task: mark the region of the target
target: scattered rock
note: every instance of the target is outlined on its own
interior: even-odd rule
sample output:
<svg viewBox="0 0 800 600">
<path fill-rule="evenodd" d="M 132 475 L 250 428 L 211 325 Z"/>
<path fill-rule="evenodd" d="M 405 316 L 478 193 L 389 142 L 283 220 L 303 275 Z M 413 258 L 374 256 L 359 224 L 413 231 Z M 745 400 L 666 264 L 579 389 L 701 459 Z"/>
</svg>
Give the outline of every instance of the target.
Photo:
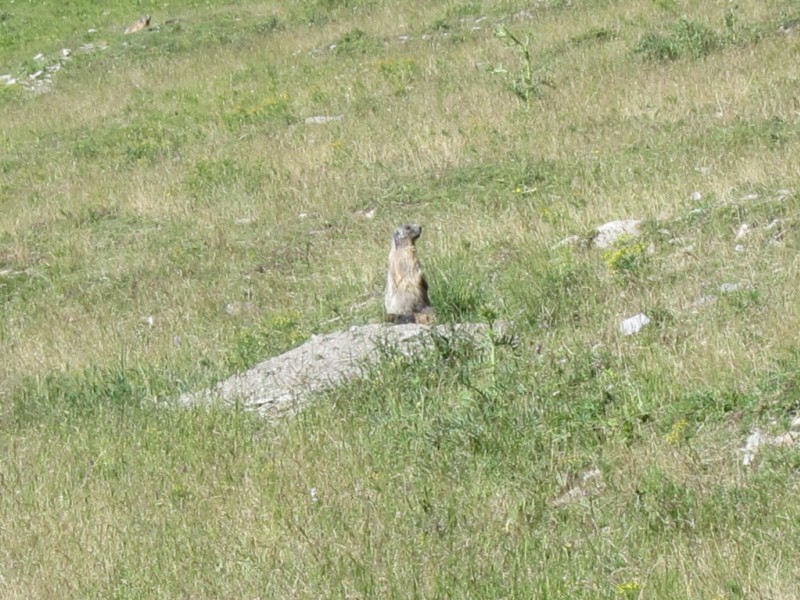
<svg viewBox="0 0 800 600">
<path fill-rule="evenodd" d="M 147 315 L 149 316 L 141 317 L 140 322 L 150 328 L 154 327 L 155 320 L 153 316 L 151 315 Z"/>
<path fill-rule="evenodd" d="M 747 439 L 744 448 L 740 451 L 743 453 L 742 464 L 746 466 L 750 465 L 755 457 L 762 442 L 762 435 L 757 431 L 750 435 Z"/>
<path fill-rule="evenodd" d="M 229 315 L 234 316 L 240 314 L 253 312 L 255 306 L 250 302 L 229 302 L 224 305 L 224 311 Z"/>
<path fill-rule="evenodd" d="M 761 447 L 766 446 L 791 447 L 800 447 L 800 431 L 794 429 L 784 434 L 773 436 L 763 434 L 757 430 L 750 434 L 747 439 L 744 447 L 740 450 L 743 454 L 742 463 L 745 466 L 752 464 Z"/>
<path fill-rule="evenodd" d="M 301 410 L 309 394 L 362 374 L 364 365 L 377 357 L 379 348 L 393 347 L 405 354 L 412 354 L 420 348 L 433 344 L 433 335 L 452 339 L 459 337 L 477 341 L 485 338 L 490 326 L 483 324 L 463 324 L 452 326 L 441 325 L 432 327 L 415 324 L 395 325 L 371 324 L 329 334 L 315 335 L 304 344 L 279 356 L 271 358 L 240 374 L 235 375 L 211 388 L 197 392 L 184 394 L 177 401 L 182 406 L 206 406 L 219 401 L 222 405 L 240 406 L 269 418 L 275 418 Z"/>
<path fill-rule="evenodd" d="M 561 494 L 550 502 L 551 507 L 557 507 L 567 505 L 591 495 L 595 495 L 601 492 L 606 488 L 600 470 L 595 468 L 582 473 L 572 481 L 568 481 L 564 487 Z"/>
<path fill-rule="evenodd" d="M 22 275 L 26 274 L 28 272 L 25 270 L 14 270 L 10 268 L 0 269 L 0 277 L 10 277 Z"/>
<path fill-rule="evenodd" d="M 690 195 L 690 199 L 694 202 L 697 202 L 701 201 L 703 197 L 701 193 L 699 191 L 695 191 Z"/>
<path fill-rule="evenodd" d="M 367 207 L 367 208 L 355 211 L 353 214 L 357 217 L 366 220 L 371 220 L 375 217 L 376 213 L 376 207 Z"/>
<path fill-rule="evenodd" d="M 255 218 L 249 217 L 241 217 L 243 218 L 238 218 L 234 220 L 234 224 L 239 225 L 249 225 L 255 222 Z"/>
<path fill-rule="evenodd" d="M 741 285 L 737 283 L 724 283 L 719 286 L 719 290 L 724 293 L 731 293 L 736 291 L 740 289 Z"/>
<path fill-rule="evenodd" d="M 710 294 L 699 297 L 690 304 L 690 309 L 697 309 L 715 303 L 718 299 L 716 295 Z"/>
<path fill-rule="evenodd" d="M 625 335 L 630 335 L 638 333 L 643 328 L 651 322 L 650 318 L 642 313 L 633 316 L 620 322 L 620 331 Z"/>
<path fill-rule="evenodd" d="M 741 253 L 745 251 L 745 246 L 741 244 L 738 244 L 734 247 L 734 251 L 738 253 Z"/>
<path fill-rule="evenodd" d="M 559 242 L 553 246 L 554 249 L 563 247 L 568 246 L 573 246 L 577 245 L 581 242 L 581 238 L 576 235 L 570 235 Z"/>
<path fill-rule="evenodd" d="M 739 240 L 745 237 L 750 231 L 750 226 L 746 223 L 742 223 L 737 232 L 735 236 L 735 240 Z"/>
<path fill-rule="evenodd" d="M 783 223 L 784 219 L 773 219 L 770 223 L 765 226 L 766 231 L 770 231 L 777 227 Z"/>
<path fill-rule="evenodd" d="M 90 42 L 79 47 L 83 52 L 88 53 L 94 52 L 96 50 L 104 50 L 108 48 L 108 43 L 102 41 L 94 43 Z"/>
<path fill-rule="evenodd" d="M 591 239 L 591 244 L 597 248 L 604 249 L 611 247 L 620 237 L 625 236 L 635 237 L 641 234 L 642 220 L 619 220 L 606 223 L 596 228 L 595 232 Z"/>
<path fill-rule="evenodd" d="M 316 116 L 312 116 L 305 119 L 305 124 L 322 124 L 330 122 L 342 120 L 343 119 L 343 115 L 326 116 L 322 115 L 318 115 Z"/>
<path fill-rule="evenodd" d="M 756 200 L 760 197 L 759 194 L 755 193 L 751 193 L 746 195 L 745 195 L 740 198 L 741 201 L 751 201 Z"/>
</svg>

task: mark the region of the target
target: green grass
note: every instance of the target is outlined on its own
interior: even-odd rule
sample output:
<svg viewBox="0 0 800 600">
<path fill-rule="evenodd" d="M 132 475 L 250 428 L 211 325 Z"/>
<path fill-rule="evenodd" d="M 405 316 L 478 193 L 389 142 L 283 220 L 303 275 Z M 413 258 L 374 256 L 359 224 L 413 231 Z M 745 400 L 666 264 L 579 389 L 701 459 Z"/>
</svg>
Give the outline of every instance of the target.
<svg viewBox="0 0 800 600">
<path fill-rule="evenodd" d="M 376 598 L 792 598 L 800 595 L 796 562 L 798 449 L 766 447 L 747 469 L 738 451 L 753 428 L 783 434 L 800 407 L 797 288 L 800 198 L 795 37 L 777 31 L 799 15 L 796 1 L 739 2 L 735 8 L 690 0 L 595 3 L 470 1 L 422 5 L 401 0 L 276 2 L 40 3 L 15 1 L 0 8 L 0 73 L 26 77 L 62 50 L 74 50 L 45 94 L 0 84 L 0 457 L 0 595 L 4 598 Z M 275 425 L 235 410 L 178 410 L 172 401 L 326 332 L 380 320 L 388 233 L 403 221 L 424 225 L 419 246 L 439 321 L 510 322 L 510 332 L 478 341 L 437 339 L 431 350 L 413 359 L 386 352 L 364 378 L 320 394 L 304 413 Z M 643 219 L 643 233 L 606 251 L 558 242 L 620 217 Z M 621 336 L 618 322 L 642 311 L 653 320 L 639 335 Z M 152 14 L 153 30 L 125 37 L 121 31 L 142 14 Z M 324 125 L 304 122 L 317 115 L 343 116 Z M 106 50 L 81 51 L 88 42 L 108 44 Z M 494 35 L 502 26 L 520 42 Z"/>
</svg>

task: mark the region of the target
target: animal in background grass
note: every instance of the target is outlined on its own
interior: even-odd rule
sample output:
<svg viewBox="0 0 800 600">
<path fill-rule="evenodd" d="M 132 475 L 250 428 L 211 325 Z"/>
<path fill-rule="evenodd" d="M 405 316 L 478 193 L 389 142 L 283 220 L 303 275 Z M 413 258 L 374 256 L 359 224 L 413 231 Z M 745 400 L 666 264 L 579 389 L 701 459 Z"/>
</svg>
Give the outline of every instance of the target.
<svg viewBox="0 0 800 600">
<path fill-rule="evenodd" d="M 433 322 L 434 316 L 428 295 L 428 285 L 420 264 L 415 244 L 421 233 L 421 226 L 416 224 L 406 224 L 398 227 L 393 231 L 388 259 L 388 268 L 385 300 L 386 320 L 396 324 L 408 323 L 429 324 Z"/>
<path fill-rule="evenodd" d="M 144 29 L 149 27 L 151 18 L 150 15 L 144 15 L 134 23 L 130 25 L 125 29 L 124 34 L 130 34 L 138 32 Z"/>
</svg>

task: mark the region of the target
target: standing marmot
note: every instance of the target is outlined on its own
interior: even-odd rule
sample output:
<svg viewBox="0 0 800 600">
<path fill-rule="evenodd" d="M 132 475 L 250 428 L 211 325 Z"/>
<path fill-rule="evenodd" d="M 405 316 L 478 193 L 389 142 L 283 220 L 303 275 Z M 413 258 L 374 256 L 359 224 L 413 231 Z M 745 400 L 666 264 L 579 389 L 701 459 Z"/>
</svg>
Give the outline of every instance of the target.
<svg viewBox="0 0 800 600">
<path fill-rule="evenodd" d="M 422 271 L 414 243 L 421 234 L 421 225 L 407 224 L 399 227 L 393 232 L 388 260 L 388 270 L 385 297 L 386 320 L 395 323 L 413 323 L 428 324 L 433 321 L 433 312 L 428 296 L 428 284 Z"/>
</svg>

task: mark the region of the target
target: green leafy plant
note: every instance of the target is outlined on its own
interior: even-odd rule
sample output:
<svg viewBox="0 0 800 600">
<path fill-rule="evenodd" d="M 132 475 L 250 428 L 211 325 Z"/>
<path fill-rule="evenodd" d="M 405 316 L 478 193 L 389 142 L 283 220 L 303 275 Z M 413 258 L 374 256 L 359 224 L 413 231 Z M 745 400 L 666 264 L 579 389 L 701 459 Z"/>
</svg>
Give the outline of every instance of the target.
<svg viewBox="0 0 800 600">
<path fill-rule="evenodd" d="M 502 67 L 495 67 L 493 73 L 505 75 L 507 88 L 526 103 L 542 97 L 544 87 L 554 87 L 550 81 L 539 74 L 534 62 L 530 47 L 530 38 L 526 36 L 524 40 L 504 26 L 499 26 L 495 31 L 495 37 L 506 41 L 508 47 L 516 49 L 520 55 L 521 69 L 513 74 Z"/>
<path fill-rule="evenodd" d="M 629 236 L 621 236 L 612 247 L 604 251 L 602 257 L 610 272 L 619 277 L 630 278 L 639 275 L 647 259 L 645 246 L 642 242 Z"/>
</svg>

